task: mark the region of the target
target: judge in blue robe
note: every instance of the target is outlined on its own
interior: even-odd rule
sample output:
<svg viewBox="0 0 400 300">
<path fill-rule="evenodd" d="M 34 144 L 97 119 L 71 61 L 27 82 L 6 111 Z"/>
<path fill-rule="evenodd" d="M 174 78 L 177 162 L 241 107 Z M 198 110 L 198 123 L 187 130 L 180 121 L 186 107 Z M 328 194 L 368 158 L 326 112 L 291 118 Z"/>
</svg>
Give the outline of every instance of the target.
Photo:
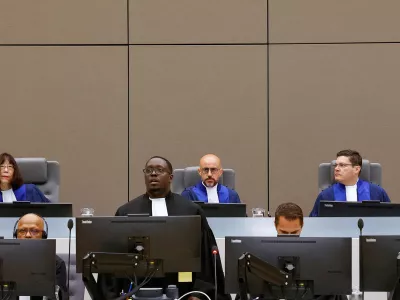
<svg viewBox="0 0 400 300">
<path fill-rule="evenodd" d="M 241 203 L 238 193 L 235 190 L 231 189 L 226 186 L 219 184 L 219 180 L 223 172 L 220 159 L 216 156 L 212 154 L 209 154 L 202 157 L 200 161 L 200 165 L 198 172 L 202 179 L 194 186 L 189 187 L 184 190 L 181 195 L 186 198 L 193 201 L 201 201 L 207 203 Z"/>
<path fill-rule="evenodd" d="M 15 160 L 9 153 L 4 153 L 0 155 L 0 202 L 28 201 L 31 202 L 50 202 L 44 195 L 35 185 L 31 184 L 24 184 L 20 171 L 17 164 Z"/>
<path fill-rule="evenodd" d="M 390 202 L 390 199 L 385 190 L 381 187 L 375 184 L 359 179 L 359 175 L 361 171 L 362 159 L 359 153 L 353 150 L 342 150 L 337 155 L 334 173 L 336 183 L 321 192 L 316 199 L 313 209 L 310 214 L 310 217 L 314 217 L 319 215 L 319 211 L 320 201 L 338 201 L 361 202 L 367 200 L 378 200 L 381 202 Z"/>
<path fill-rule="evenodd" d="M 206 203 L 210 202 L 209 201 L 207 190 L 202 181 L 200 181 L 194 186 L 187 188 L 183 191 L 181 195 L 186 198 L 193 201 L 201 201 Z M 216 190 L 217 194 L 219 203 L 240 203 L 240 199 L 238 194 L 236 191 L 229 188 L 220 184 L 216 184 Z"/>
</svg>

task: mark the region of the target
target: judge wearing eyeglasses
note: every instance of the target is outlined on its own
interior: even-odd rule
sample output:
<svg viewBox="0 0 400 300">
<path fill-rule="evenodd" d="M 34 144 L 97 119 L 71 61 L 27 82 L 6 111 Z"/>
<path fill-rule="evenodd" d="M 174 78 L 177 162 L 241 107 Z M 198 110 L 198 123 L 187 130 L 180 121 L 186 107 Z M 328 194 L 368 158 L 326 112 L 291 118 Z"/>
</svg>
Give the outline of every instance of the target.
<svg viewBox="0 0 400 300">
<path fill-rule="evenodd" d="M 219 180 L 223 173 L 223 171 L 220 159 L 215 155 L 211 154 L 207 154 L 200 159 L 200 162 L 198 172 L 201 178 L 201 180 L 194 186 L 189 187 L 184 190 L 181 195 L 186 198 L 193 201 L 201 201 L 207 203 L 241 203 L 238 193 L 236 191 L 231 189 L 226 186 L 219 184 Z"/>
<path fill-rule="evenodd" d="M 24 184 L 24 182 L 18 166 L 13 156 L 7 153 L 2 153 L 0 156 L 0 202 L 6 202 L 11 203 L 17 201 L 42 202 L 50 202 L 38 188 L 33 184 Z"/>
<path fill-rule="evenodd" d="M 319 209 L 320 201 L 336 201 L 359 202 L 366 200 L 378 200 L 381 202 L 390 202 L 390 199 L 386 192 L 382 187 L 367 181 L 361 180 L 359 177 L 362 170 L 362 158 L 358 151 L 351 150 L 342 150 L 337 153 L 337 157 L 334 166 L 334 176 L 336 183 L 321 192 L 316 199 L 313 209 L 310 214 L 310 217 L 319 216 Z"/>
</svg>

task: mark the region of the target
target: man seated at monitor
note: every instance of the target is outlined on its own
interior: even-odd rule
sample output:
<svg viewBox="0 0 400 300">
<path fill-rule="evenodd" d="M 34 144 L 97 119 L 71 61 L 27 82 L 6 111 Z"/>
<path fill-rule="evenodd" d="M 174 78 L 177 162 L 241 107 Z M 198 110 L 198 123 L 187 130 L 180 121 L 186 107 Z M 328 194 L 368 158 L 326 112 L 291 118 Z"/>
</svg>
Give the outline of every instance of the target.
<svg viewBox="0 0 400 300">
<path fill-rule="evenodd" d="M 178 283 L 178 274 L 166 274 L 165 278 L 153 278 L 145 287 L 160 287 L 165 289 L 169 285 L 177 285 L 180 296 L 191 291 L 200 291 L 206 293 L 209 297 L 214 298 L 215 287 L 214 270 L 214 259 L 212 256 L 212 247 L 217 244 L 214 235 L 201 208 L 196 204 L 177 194 L 171 192 L 170 187 L 173 177 L 172 173 L 173 169 L 171 163 L 165 158 L 158 156 L 154 156 L 147 161 L 143 170 L 146 189 L 146 193 L 132 200 L 118 208 L 116 214 L 118 216 L 125 216 L 129 214 L 147 214 L 151 216 L 175 216 L 200 215 L 201 219 L 202 241 L 201 240 L 202 254 L 202 269 L 200 273 L 192 274 L 192 282 Z M 122 290 L 128 291 L 130 282 L 126 280 L 114 279 L 114 280 L 107 275 L 99 275 L 98 282 L 107 299 L 117 297 Z M 224 275 L 219 255 L 217 255 L 216 264 L 216 275 L 218 295 L 218 300 L 230 299 L 230 296 L 224 293 Z M 188 298 L 193 300 L 200 299 L 204 299 L 201 294 L 196 294 Z"/>
<path fill-rule="evenodd" d="M 303 213 L 301 208 L 296 204 L 288 202 L 290 203 L 284 203 L 278 206 L 275 213 L 275 218 L 274 222 L 276 230 L 278 235 L 300 235 L 303 227 Z"/>
<path fill-rule="evenodd" d="M 337 153 L 337 157 L 334 166 L 334 176 L 336 183 L 324 190 L 318 195 L 313 208 L 310 214 L 310 217 L 318 216 L 320 201 L 337 201 L 360 202 L 366 200 L 378 200 L 381 202 L 391 202 L 389 197 L 383 188 L 377 185 L 360 179 L 359 177 L 362 170 L 362 157 L 357 151 L 351 150 L 343 150 Z"/>
<path fill-rule="evenodd" d="M 184 190 L 181 195 L 186 198 L 193 201 L 200 201 L 208 203 L 240 203 L 240 199 L 237 192 L 223 185 L 219 184 L 219 180 L 223 172 L 223 170 L 220 159 L 215 155 L 211 154 L 207 154 L 200 159 L 200 162 L 198 172 L 201 178 L 201 180 L 194 186 L 189 187 Z"/>
<path fill-rule="evenodd" d="M 47 239 L 48 231 L 47 224 L 41 216 L 31 213 L 23 216 L 19 219 L 15 225 L 13 234 L 14 238 L 21 239 Z M 59 299 L 67 299 L 67 286 L 66 288 L 67 275 L 65 263 L 59 256 L 55 255 L 56 273 L 56 284 L 59 288 Z M 20 296 L 18 300 L 42 300 L 44 297 L 30 297 Z"/>
<path fill-rule="evenodd" d="M 303 227 L 303 214 L 302 210 L 298 205 L 294 203 L 289 202 L 279 205 L 275 212 L 275 218 L 274 222 L 276 230 L 278 235 L 300 235 Z M 314 300 L 347 300 L 347 297 L 344 295 L 331 295 L 327 296 L 315 296 Z M 263 299 L 261 295 L 257 297 L 251 297 L 252 300 L 257 298 L 261 300 Z M 235 300 L 239 300 L 241 298 L 237 295 Z"/>
</svg>

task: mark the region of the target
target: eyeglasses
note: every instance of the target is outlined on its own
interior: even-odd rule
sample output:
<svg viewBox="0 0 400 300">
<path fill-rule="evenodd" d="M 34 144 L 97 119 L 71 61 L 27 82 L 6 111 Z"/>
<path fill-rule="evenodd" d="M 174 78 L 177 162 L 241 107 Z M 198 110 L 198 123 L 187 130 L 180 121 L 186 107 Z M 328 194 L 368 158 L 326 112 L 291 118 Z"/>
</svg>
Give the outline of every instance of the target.
<svg viewBox="0 0 400 300">
<path fill-rule="evenodd" d="M 208 174 L 210 171 L 212 175 L 213 174 L 217 173 L 220 169 L 218 168 L 202 168 L 201 171 L 201 173 L 206 174 Z"/>
<path fill-rule="evenodd" d="M 347 164 L 343 163 L 335 164 L 337 163 L 333 164 L 333 166 L 334 168 L 339 167 L 341 169 L 342 169 L 348 166 L 354 166 L 350 163 Z"/>
<path fill-rule="evenodd" d="M 163 168 L 149 168 L 151 167 L 143 169 L 143 173 L 147 175 L 151 175 L 153 172 L 157 175 L 160 175 L 166 173 L 170 173 L 170 172 Z"/>
<path fill-rule="evenodd" d="M 0 165 L 0 169 L 3 170 L 7 169 L 6 168 L 10 170 L 14 169 L 14 166 L 12 165 Z"/>
<path fill-rule="evenodd" d="M 29 231 L 30 235 L 35 236 L 37 236 L 44 231 L 36 229 L 18 229 L 17 232 L 19 236 L 26 236 L 28 233 Z"/>
</svg>

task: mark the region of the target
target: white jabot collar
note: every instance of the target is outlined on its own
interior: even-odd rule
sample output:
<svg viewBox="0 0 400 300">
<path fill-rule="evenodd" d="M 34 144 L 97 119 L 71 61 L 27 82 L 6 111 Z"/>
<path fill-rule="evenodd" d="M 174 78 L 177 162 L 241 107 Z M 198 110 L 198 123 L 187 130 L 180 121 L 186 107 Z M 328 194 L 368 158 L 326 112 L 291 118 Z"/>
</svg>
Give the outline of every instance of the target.
<svg viewBox="0 0 400 300">
<path fill-rule="evenodd" d="M 166 203 L 165 198 L 150 198 L 149 196 L 149 198 L 152 202 L 152 216 L 168 216 L 168 212 Z"/>
</svg>

